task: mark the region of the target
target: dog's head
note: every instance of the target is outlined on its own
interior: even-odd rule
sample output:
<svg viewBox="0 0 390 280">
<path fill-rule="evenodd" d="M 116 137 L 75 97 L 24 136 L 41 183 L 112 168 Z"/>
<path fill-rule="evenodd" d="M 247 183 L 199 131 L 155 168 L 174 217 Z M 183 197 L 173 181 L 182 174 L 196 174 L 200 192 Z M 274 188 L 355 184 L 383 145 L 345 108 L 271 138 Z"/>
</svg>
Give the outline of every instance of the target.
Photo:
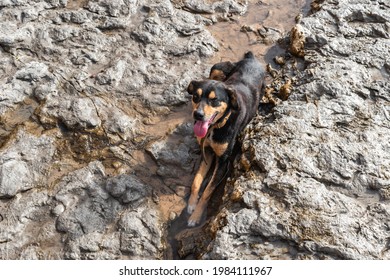
<svg viewBox="0 0 390 280">
<path fill-rule="evenodd" d="M 194 131 L 196 135 L 201 138 L 205 137 L 210 126 L 218 122 L 228 110 L 237 110 L 238 108 L 237 97 L 235 89 L 227 86 L 222 82 L 210 80 L 205 80 L 203 81 L 192 81 L 187 88 L 188 93 L 192 95 L 193 116 L 195 120 Z"/>
</svg>

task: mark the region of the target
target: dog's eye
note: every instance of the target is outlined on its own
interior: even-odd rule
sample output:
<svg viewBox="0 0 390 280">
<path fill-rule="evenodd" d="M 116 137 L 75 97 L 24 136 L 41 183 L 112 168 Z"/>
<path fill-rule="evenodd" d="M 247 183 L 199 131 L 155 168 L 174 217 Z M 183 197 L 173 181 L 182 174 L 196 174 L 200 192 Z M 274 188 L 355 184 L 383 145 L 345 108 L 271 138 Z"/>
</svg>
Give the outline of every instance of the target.
<svg viewBox="0 0 390 280">
<path fill-rule="evenodd" d="M 217 98 L 212 98 L 214 99 L 209 99 L 209 102 L 212 107 L 218 107 L 219 105 L 219 100 L 218 102 Z"/>
</svg>

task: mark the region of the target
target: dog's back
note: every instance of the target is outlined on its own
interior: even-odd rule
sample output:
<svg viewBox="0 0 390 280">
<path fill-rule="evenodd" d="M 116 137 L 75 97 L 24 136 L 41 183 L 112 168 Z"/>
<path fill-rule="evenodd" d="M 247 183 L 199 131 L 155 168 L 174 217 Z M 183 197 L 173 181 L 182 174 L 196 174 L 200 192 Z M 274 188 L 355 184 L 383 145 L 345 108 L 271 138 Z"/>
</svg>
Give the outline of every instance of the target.
<svg viewBox="0 0 390 280">
<path fill-rule="evenodd" d="M 260 94 L 265 75 L 264 69 L 255 57 L 252 52 L 247 52 L 242 60 L 236 63 L 234 67 L 227 77 L 224 83 L 236 89 L 238 105 L 241 111 L 239 124 L 241 130 L 256 114 L 260 100 Z"/>
</svg>

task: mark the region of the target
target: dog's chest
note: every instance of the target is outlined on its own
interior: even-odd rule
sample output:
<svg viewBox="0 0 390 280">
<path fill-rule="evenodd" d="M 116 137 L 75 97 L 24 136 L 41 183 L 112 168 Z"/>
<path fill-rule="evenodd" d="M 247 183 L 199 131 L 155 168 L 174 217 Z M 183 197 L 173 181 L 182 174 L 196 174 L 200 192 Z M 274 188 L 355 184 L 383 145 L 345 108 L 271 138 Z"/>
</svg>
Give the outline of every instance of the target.
<svg viewBox="0 0 390 280">
<path fill-rule="evenodd" d="M 217 142 L 213 139 L 214 134 L 213 136 L 214 131 L 212 129 L 204 139 L 197 137 L 198 143 L 200 144 L 201 148 L 209 147 L 211 147 L 215 154 L 219 157 L 223 155 L 226 151 L 228 147 L 229 142 Z"/>
</svg>

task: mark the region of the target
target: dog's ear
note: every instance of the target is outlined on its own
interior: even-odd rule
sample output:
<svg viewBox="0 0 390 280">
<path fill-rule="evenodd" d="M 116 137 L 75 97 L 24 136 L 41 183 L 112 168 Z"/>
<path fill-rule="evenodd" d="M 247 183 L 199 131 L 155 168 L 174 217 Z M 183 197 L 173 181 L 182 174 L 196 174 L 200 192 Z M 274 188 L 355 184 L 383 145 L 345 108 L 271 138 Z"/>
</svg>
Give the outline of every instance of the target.
<svg viewBox="0 0 390 280">
<path fill-rule="evenodd" d="M 231 87 L 230 87 L 225 88 L 225 89 L 229 97 L 231 107 L 233 108 L 231 109 L 238 110 L 239 108 L 239 104 L 238 104 L 236 91 L 235 89 Z"/>
<path fill-rule="evenodd" d="M 187 88 L 187 92 L 191 95 L 193 95 L 198 87 L 199 87 L 199 82 L 197 81 L 191 81 L 188 86 Z"/>
</svg>

